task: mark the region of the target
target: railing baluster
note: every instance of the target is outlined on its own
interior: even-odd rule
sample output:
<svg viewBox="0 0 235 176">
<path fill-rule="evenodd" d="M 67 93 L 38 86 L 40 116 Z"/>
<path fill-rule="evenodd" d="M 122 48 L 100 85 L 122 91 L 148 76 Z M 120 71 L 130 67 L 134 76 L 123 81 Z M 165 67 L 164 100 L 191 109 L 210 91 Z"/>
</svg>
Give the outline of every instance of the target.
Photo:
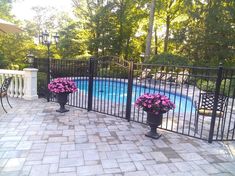
<svg viewBox="0 0 235 176">
<path fill-rule="evenodd" d="M 10 97 L 14 97 L 14 78 L 13 78 L 10 85 Z M 13 76 L 15 75 L 9 75 L 9 77 Z"/>
<path fill-rule="evenodd" d="M 23 79 L 22 75 L 18 75 L 19 81 L 19 97 L 22 98 L 23 96 Z"/>
<path fill-rule="evenodd" d="M 19 96 L 19 92 L 18 81 L 18 75 L 15 75 L 14 78 L 15 83 L 14 86 L 14 90 L 15 94 L 14 97 L 18 97 Z"/>
</svg>

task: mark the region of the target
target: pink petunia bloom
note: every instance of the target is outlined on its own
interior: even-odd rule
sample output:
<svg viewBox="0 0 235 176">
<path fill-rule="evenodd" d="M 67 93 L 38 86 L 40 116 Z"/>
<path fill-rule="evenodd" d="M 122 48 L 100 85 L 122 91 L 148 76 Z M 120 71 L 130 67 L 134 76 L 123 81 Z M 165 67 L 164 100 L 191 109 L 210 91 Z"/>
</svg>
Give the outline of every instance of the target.
<svg viewBox="0 0 235 176">
<path fill-rule="evenodd" d="M 75 82 L 71 81 L 72 80 L 67 80 L 64 78 L 57 78 L 55 79 L 48 84 L 48 88 L 50 91 L 55 93 L 66 92 L 70 93 L 78 91 L 77 90 L 77 88 Z"/>
<path fill-rule="evenodd" d="M 155 113 L 155 114 L 164 113 L 168 112 L 170 109 L 174 109 L 175 108 L 175 104 L 172 102 L 170 100 L 167 96 L 159 94 L 155 94 L 145 93 L 138 98 L 135 103 L 136 107 L 141 108 L 143 108 L 145 111 Z"/>
</svg>

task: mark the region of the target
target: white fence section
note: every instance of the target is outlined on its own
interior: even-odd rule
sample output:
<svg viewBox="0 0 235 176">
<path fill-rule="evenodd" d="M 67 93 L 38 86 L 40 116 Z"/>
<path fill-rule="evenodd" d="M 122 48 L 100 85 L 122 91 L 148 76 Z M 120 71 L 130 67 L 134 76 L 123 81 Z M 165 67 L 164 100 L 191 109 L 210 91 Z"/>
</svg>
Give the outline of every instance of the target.
<svg viewBox="0 0 235 176">
<path fill-rule="evenodd" d="M 37 99 L 38 98 L 37 91 L 37 73 L 38 69 L 31 68 L 27 68 L 22 71 L 10 70 L 0 69 L 0 87 L 3 82 L 5 78 L 9 77 L 13 77 L 10 86 L 8 90 L 8 94 L 10 97 L 23 98 L 29 100 Z"/>
</svg>

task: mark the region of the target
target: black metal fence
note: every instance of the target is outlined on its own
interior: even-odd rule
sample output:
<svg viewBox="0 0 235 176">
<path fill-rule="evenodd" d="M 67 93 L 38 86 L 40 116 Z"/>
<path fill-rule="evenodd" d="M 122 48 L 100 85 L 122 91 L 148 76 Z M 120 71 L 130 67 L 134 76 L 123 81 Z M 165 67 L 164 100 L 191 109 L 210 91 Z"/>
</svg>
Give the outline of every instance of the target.
<svg viewBox="0 0 235 176">
<path fill-rule="evenodd" d="M 138 91 L 142 92 L 159 92 L 168 96 L 176 105 L 176 109 L 165 114 L 164 115 L 165 119 L 161 127 L 163 129 L 197 138 L 208 140 L 210 142 L 213 140 L 234 140 L 235 114 L 234 107 L 235 75 L 235 69 L 228 69 L 221 67 L 216 68 L 200 67 L 190 67 L 158 65 L 136 64 L 137 75 L 142 75 L 134 78 L 134 84 L 138 85 L 132 93 L 135 99 L 139 96 Z M 135 108 L 134 107 L 131 120 L 144 123 L 146 122 L 146 113 Z M 202 94 L 206 94 L 209 96 L 202 98 Z"/>
<path fill-rule="evenodd" d="M 37 68 L 38 70 L 38 79 L 37 86 L 38 90 L 37 92 L 39 96 L 39 97 L 43 97 L 45 98 L 49 96 L 48 93 L 49 93 L 47 87 L 48 81 L 47 77 L 49 76 L 48 71 L 48 61 L 47 59 L 35 58 L 34 61 L 34 65 L 33 63 L 34 68 Z"/>
<path fill-rule="evenodd" d="M 77 93 L 70 94 L 69 105 L 111 115 L 127 119 L 127 120 L 146 124 L 147 113 L 134 107 L 134 103 L 137 98 L 144 93 L 159 93 L 164 94 L 170 98 L 176 105 L 176 109 L 165 114 L 163 122 L 160 128 L 166 130 L 212 142 L 214 140 L 234 140 L 235 126 L 235 110 L 234 106 L 235 88 L 235 69 L 219 67 L 190 67 L 166 65 L 140 64 L 123 61 L 115 57 L 109 58 L 104 56 L 103 58 L 86 60 L 82 61 L 78 60 L 56 60 L 52 59 L 50 63 L 50 68 L 47 72 L 50 79 L 58 77 L 65 77 L 75 80 L 79 89 Z M 45 72 L 47 66 L 46 62 L 38 62 L 43 59 L 39 59 L 35 62 L 35 66 L 41 72 Z M 49 100 L 54 101 L 53 95 Z"/>
</svg>

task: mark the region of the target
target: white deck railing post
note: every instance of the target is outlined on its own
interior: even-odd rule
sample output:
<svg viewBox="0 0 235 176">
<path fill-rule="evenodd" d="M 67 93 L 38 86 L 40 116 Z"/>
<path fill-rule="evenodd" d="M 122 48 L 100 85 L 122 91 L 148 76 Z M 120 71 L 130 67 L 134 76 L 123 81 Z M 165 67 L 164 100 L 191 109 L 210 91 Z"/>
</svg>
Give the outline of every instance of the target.
<svg viewBox="0 0 235 176">
<path fill-rule="evenodd" d="M 12 76 L 13 78 L 11 82 L 11 84 L 8 90 L 8 95 L 11 97 L 19 98 L 23 98 L 27 100 L 33 100 L 38 98 L 37 91 L 37 74 L 38 70 L 33 68 L 26 68 L 22 71 L 14 70 L 10 70 L 0 69 L 0 87 L 6 77 L 10 77 Z"/>
<path fill-rule="evenodd" d="M 24 84 L 25 82 L 24 89 L 24 94 L 23 98 L 27 100 L 31 100 L 38 99 L 37 90 L 37 75 L 38 69 L 30 68 L 26 68 L 22 70 L 25 72 L 24 79 Z"/>
</svg>

